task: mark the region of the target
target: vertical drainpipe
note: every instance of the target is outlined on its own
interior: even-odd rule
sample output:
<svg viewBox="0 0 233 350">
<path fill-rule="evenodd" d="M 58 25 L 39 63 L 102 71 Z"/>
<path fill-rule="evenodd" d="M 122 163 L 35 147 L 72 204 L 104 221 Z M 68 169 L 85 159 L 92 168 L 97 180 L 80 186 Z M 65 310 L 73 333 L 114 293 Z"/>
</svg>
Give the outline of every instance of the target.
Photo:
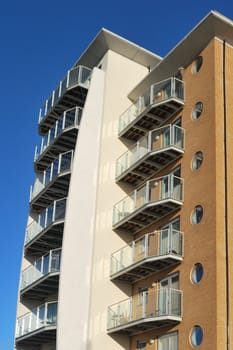
<svg viewBox="0 0 233 350">
<path fill-rule="evenodd" d="M 224 184 L 225 184 L 224 188 L 225 204 L 225 244 L 226 266 L 226 349 L 229 350 L 230 348 L 230 343 L 229 338 L 230 340 L 229 323 L 229 259 L 228 236 L 228 179 L 227 175 L 228 173 L 227 150 L 227 131 L 226 108 L 226 69 L 225 71 L 226 65 L 226 42 L 227 41 L 223 40 L 223 102 L 224 124 L 224 167 L 225 179 Z"/>
</svg>

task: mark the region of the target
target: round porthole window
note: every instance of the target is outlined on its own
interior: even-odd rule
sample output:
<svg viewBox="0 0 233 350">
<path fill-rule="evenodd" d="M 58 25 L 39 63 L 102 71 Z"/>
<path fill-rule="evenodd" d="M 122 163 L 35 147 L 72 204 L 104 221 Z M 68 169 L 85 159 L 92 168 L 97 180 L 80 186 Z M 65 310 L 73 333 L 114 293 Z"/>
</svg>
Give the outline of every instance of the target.
<svg viewBox="0 0 233 350">
<path fill-rule="evenodd" d="M 203 215 L 203 207 L 199 205 L 195 207 L 192 214 L 192 223 L 195 224 L 199 224 L 202 219 Z"/>
<path fill-rule="evenodd" d="M 199 152 L 196 152 L 192 162 L 192 168 L 193 170 L 197 170 L 201 165 L 203 160 L 203 153 L 201 151 L 197 151 Z"/>
<path fill-rule="evenodd" d="M 192 68 L 192 72 L 193 74 L 197 74 L 200 70 L 202 66 L 203 62 L 203 58 L 202 56 L 198 56 L 193 63 Z"/>
<path fill-rule="evenodd" d="M 192 281 L 194 284 L 198 284 L 201 280 L 203 276 L 204 272 L 203 265 L 200 263 L 196 263 L 193 268 L 192 270 L 191 277 Z"/>
<path fill-rule="evenodd" d="M 201 102 L 197 102 L 195 105 L 195 106 L 192 112 L 192 118 L 193 120 L 197 120 L 201 115 L 203 110 L 203 103 Z"/>
<path fill-rule="evenodd" d="M 192 346 L 197 347 L 202 344 L 203 338 L 203 332 L 202 328 L 198 325 L 195 325 L 192 330 L 191 335 L 191 342 Z"/>
</svg>

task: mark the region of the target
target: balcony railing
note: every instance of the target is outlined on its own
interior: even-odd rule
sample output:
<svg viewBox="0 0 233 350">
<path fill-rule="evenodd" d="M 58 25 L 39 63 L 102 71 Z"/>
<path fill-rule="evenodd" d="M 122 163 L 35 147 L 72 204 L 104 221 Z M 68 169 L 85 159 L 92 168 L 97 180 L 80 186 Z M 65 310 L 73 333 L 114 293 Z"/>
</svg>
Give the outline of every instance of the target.
<svg viewBox="0 0 233 350">
<path fill-rule="evenodd" d="M 50 252 L 40 258 L 41 259 L 36 260 L 34 264 L 28 267 L 24 270 L 22 271 L 21 284 L 20 289 L 22 290 L 40 279 L 45 276 L 56 272 L 59 272 L 60 268 L 61 249 L 53 249 L 55 250 L 50 250 Z"/>
<path fill-rule="evenodd" d="M 179 290 L 168 288 L 162 288 L 151 291 L 145 291 L 121 302 L 113 305 L 108 308 L 108 324 L 107 326 L 109 334 L 120 331 L 126 331 L 135 333 L 163 326 L 167 326 L 181 321 L 182 317 L 182 292 Z"/>
<path fill-rule="evenodd" d="M 31 186 L 30 201 L 31 201 L 46 187 L 58 176 L 71 170 L 73 155 L 73 150 L 72 150 L 61 154 L 60 154 L 58 158 L 53 161 L 50 167 L 49 167 L 41 174 L 36 178 L 33 188 Z"/>
<path fill-rule="evenodd" d="M 81 118 L 82 112 L 82 108 L 76 107 L 69 110 L 65 111 L 60 119 L 56 121 L 55 125 L 51 128 L 47 134 L 47 135 L 43 136 L 41 142 L 40 146 L 36 146 L 34 160 L 35 162 L 50 145 L 54 143 L 56 139 L 62 132 L 67 130 L 73 127 L 76 127 L 80 125 Z"/>
<path fill-rule="evenodd" d="M 64 198 L 55 201 L 39 215 L 38 216 L 37 220 L 35 220 L 27 226 L 25 236 L 25 243 L 24 241 L 25 246 L 31 242 L 38 235 L 52 224 L 58 221 L 64 220 L 65 216 L 66 206 L 66 198 Z"/>
<path fill-rule="evenodd" d="M 55 300 L 55 302 L 48 302 L 44 304 L 39 306 L 28 313 L 22 316 L 17 319 L 16 330 L 16 341 L 20 341 L 24 336 L 27 336 L 27 340 L 28 344 L 30 344 L 30 340 L 35 342 L 39 332 L 44 332 L 43 341 L 47 342 L 46 341 L 46 337 L 47 331 L 56 328 L 57 318 L 57 308 L 58 304 Z M 28 337 L 31 333 L 31 339 Z M 53 333 L 53 334 L 55 338 L 55 333 Z M 48 335 L 51 337 L 51 334 Z"/>
<path fill-rule="evenodd" d="M 155 84 L 151 85 L 144 95 L 139 97 L 136 103 L 132 105 L 120 116 L 119 123 L 119 136 L 123 136 L 136 139 L 145 134 L 146 130 L 143 132 L 143 127 L 148 130 L 154 129 L 163 123 L 181 108 L 184 103 L 184 82 L 176 78 L 170 78 Z M 150 115 L 145 115 L 148 111 L 153 116 L 150 120 Z M 130 132 L 125 132 L 131 127 L 133 128 Z M 137 125 L 139 130 L 132 130 L 135 128 L 137 129 Z M 140 125 L 141 121 L 145 125 Z"/>
<path fill-rule="evenodd" d="M 116 204 L 113 209 L 113 229 L 119 229 L 128 231 L 134 234 L 136 232 L 140 229 L 144 228 L 154 222 L 169 214 L 175 210 L 180 208 L 183 202 L 183 179 L 172 174 L 170 174 L 159 178 L 147 181 L 145 185 L 135 190 L 129 195 Z"/>
<path fill-rule="evenodd" d="M 52 92 L 51 96 L 48 98 L 43 106 L 40 110 L 39 119 L 39 123 L 43 120 L 56 104 L 59 100 L 65 93 L 66 91 L 75 87 L 76 86 L 80 85 L 85 88 L 88 89 L 90 81 L 91 71 L 89 68 L 82 66 L 80 66 L 70 69 L 64 78 L 59 84 L 56 89 Z"/>
<path fill-rule="evenodd" d="M 142 138 L 131 148 L 117 159 L 116 166 L 116 180 L 118 181 L 122 180 L 136 184 L 163 168 L 183 154 L 184 150 L 184 129 L 176 125 L 167 125 L 149 132 L 147 135 Z"/>
<path fill-rule="evenodd" d="M 133 282 L 143 277 L 143 278 L 151 274 L 162 270 L 178 263 L 182 260 L 183 254 L 183 232 L 168 228 L 160 231 L 156 231 L 152 233 L 149 233 L 125 246 L 111 255 L 111 279 L 118 279 Z"/>
</svg>

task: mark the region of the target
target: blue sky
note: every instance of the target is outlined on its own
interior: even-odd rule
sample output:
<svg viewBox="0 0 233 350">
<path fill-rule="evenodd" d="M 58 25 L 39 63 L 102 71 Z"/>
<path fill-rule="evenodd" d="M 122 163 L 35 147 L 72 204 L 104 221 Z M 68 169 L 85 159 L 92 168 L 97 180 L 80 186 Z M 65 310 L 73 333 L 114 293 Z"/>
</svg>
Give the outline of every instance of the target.
<svg viewBox="0 0 233 350">
<path fill-rule="evenodd" d="M 161 2 L 154 1 L 114 1 L 82 2 L 66 0 L 62 2 L 56 1 L 43 0 L 36 2 L 22 1 L 1 4 L 0 23 L 0 55 L 1 71 L 0 75 L 1 123 L 0 149 L 2 162 L 1 171 L 1 184 L 2 203 L 0 212 L 1 226 L 1 243 L 0 266 L 1 285 L 0 292 L 0 350 L 13 350 L 16 305 L 19 275 L 25 228 L 27 220 L 28 211 L 29 189 L 34 178 L 33 167 L 34 146 L 38 143 L 37 126 L 39 108 L 59 81 L 102 27 L 106 28 L 158 54 L 163 56 L 173 47 L 212 9 L 218 10 L 223 14 L 233 19 L 233 4 L 230 0 L 212 1 L 188 1 L 181 0 Z"/>
</svg>

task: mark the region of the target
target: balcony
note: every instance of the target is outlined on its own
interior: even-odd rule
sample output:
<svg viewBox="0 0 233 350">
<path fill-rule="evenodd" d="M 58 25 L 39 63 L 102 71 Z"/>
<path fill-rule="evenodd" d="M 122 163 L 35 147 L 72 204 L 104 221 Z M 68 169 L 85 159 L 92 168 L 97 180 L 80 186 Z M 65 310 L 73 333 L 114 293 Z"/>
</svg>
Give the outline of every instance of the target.
<svg viewBox="0 0 233 350">
<path fill-rule="evenodd" d="M 39 132 L 45 135 L 54 123 L 65 110 L 72 108 L 76 106 L 83 107 L 89 86 L 90 83 L 91 71 L 88 67 L 81 66 L 70 69 L 64 78 L 46 101 L 42 108 L 40 109 L 39 120 Z"/>
<path fill-rule="evenodd" d="M 49 302 L 39 306 L 23 316 L 18 318 L 16 324 L 16 346 L 38 346 L 43 343 L 47 343 L 56 339 L 57 310 L 58 302 Z"/>
<path fill-rule="evenodd" d="M 183 108 L 184 102 L 184 82 L 175 78 L 170 78 L 150 86 L 143 96 L 140 96 L 135 104 L 134 104 L 121 115 L 119 121 L 119 137 L 124 137 L 136 141 L 146 134 L 150 130 L 152 130 L 160 126 L 180 110 Z"/>
<path fill-rule="evenodd" d="M 157 172 L 164 168 L 169 164 L 183 155 L 184 151 L 184 129 L 176 125 L 168 125 L 151 131 L 137 142 L 134 146 L 117 159 L 116 166 L 116 182 L 126 182 L 135 186 L 143 182 Z"/>
<path fill-rule="evenodd" d="M 71 109 L 64 112 L 62 116 L 58 119 L 53 127 L 49 131 L 44 137 L 43 135 L 40 146 L 36 146 L 34 159 L 36 171 L 41 171 L 45 170 L 54 159 L 58 157 L 59 154 L 63 153 L 75 148 L 76 141 L 78 132 L 78 128 L 80 124 L 82 113 L 82 108 L 76 107 Z"/>
<path fill-rule="evenodd" d="M 35 264 L 28 267 L 22 272 L 20 289 L 21 297 L 24 297 L 28 299 L 42 300 L 50 295 L 55 294 L 58 290 L 59 277 L 61 253 L 61 248 L 57 249 L 51 250 L 47 254 L 41 257 L 33 263 Z"/>
<path fill-rule="evenodd" d="M 136 334 L 142 332 L 149 331 L 156 328 L 168 326 L 172 326 L 182 320 L 182 292 L 179 290 L 167 288 L 162 288 L 151 291 L 145 291 L 121 302 L 113 305 L 108 308 L 108 326 L 107 324 L 108 333 L 124 332 L 130 335 Z"/>
<path fill-rule="evenodd" d="M 42 173 L 38 175 L 36 179 L 33 187 L 31 187 L 30 200 L 30 204 L 34 211 L 38 211 L 49 206 L 54 200 L 59 199 L 67 195 L 68 190 L 72 164 L 73 154 L 73 150 L 60 154 L 58 158 L 54 160 L 48 168 Z"/>
<path fill-rule="evenodd" d="M 147 181 L 145 185 L 135 190 L 129 195 L 115 205 L 113 209 L 113 229 L 127 232 L 133 234 L 177 210 L 183 205 L 183 179 L 172 174 L 170 174 L 159 178 Z"/>
<path fill-rule="evenodd" d="M 157 231 L 144 235 L 144 236 L 132 242 L 121 249 L 115 252 L 111 256 L 111 280 L 121 280 L 133 283 L 138 280 L 146 277 L 152 274 L 180 263 L 183 259 L 183 233 L 173 229 L 163 229 L 165 230 Z"/>
<path fill-rule="evenodd" d="M 66 208 L 66 198 L 64 198 L 53 202 L 53 203 L 39 214 L 36 220 L 35 220 L 28 225 L 26 229 L 24 247 L 25 245 L 25 255 L 40 256 L 47 252 L 50 249 L 57 248 L 62 246 L 62 240 L 64 223 Z"/>
</svg>

